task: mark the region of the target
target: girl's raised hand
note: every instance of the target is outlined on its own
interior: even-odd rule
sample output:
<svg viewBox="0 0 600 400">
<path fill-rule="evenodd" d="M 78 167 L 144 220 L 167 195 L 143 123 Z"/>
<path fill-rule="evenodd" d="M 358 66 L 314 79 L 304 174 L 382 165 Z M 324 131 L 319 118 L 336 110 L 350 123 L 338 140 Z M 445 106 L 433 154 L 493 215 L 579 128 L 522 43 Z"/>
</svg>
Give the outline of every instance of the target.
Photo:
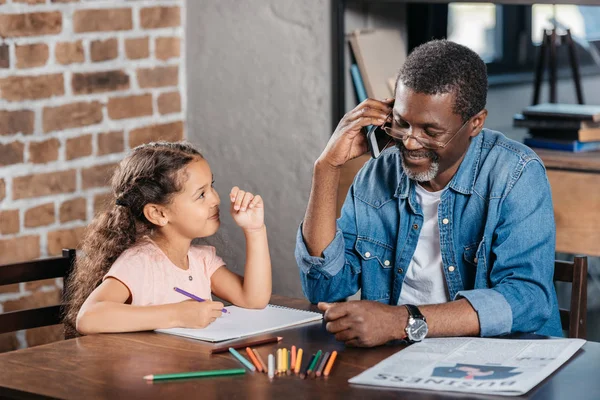
<svg viewBox="0 0 600 400">
<path fill-rule="evenodd" d="M 235 222 L 244 230 L 256 230 L 261 229 L 264 225 L 264 204 L 261 196 L 252 194 L 252 193 L 241 190 L 237 186 L 232 188 L 230 195 L 231 206 L 230 211 Z"/>
</svg>

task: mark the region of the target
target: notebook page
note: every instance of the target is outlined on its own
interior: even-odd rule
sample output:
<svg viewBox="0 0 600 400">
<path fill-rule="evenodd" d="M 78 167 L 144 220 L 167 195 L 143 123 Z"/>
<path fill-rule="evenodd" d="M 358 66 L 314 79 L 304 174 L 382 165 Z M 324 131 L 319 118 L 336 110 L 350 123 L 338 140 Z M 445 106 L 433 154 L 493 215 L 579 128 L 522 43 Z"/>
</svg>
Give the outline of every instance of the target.
<svg viewBox="0 0 600 400">
<path fill-rule="evenodd" d="M 174 328 L 155 330 L 159 332 L 171 334 L 212 342 L 224 341 L 281 329 L 300 324 L 316 321 L 320 321 L 323 316 L 319 313 L 270 305 L 261 310 L 248 309 L 232 306 L 226 307 L 228 313 L 223 315 L 214 322 L 205 328 L 201 329 Z"/>
</svg>

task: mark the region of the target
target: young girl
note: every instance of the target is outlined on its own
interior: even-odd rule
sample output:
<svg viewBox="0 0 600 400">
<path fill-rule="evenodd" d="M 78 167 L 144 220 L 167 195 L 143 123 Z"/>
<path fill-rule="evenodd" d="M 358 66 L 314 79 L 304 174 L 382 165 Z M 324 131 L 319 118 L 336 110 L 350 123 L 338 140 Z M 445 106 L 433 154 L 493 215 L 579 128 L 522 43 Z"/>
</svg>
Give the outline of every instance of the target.
<svg viewBox="0 0 600 400">
<path fill-rule="evenodd" d="M 112 178 L 112 189 L 116 200 L 109 210 L 96 217 L 88 231 L 67 289 L 71 298 L 65 322 L 82 334 L 139 331 L 173 327 L 203 328 L 221 316 L 223 303 L 211 301 L 211 293 L 238 306 L 248 308 L 265 308 L 271 296 L 271 267 L 264 216 L 264 208 L 262 198 L 234 187 L 230 194 L 230 211 L 234 220 L 245 234 L 247 254 L 244 278 L 229 271 L 212 246 L 191 246 L 193 238 L 212 236 L 220 226 L 219 197 L 213 187 L 214 181 L 209 165 L 199 152 L 189 144 L 160 142 L 138 146 L 122 161 Z M 175 291 L 174 286 L 208 300 L 204 302 L 195 301 Z"/>
</svg>

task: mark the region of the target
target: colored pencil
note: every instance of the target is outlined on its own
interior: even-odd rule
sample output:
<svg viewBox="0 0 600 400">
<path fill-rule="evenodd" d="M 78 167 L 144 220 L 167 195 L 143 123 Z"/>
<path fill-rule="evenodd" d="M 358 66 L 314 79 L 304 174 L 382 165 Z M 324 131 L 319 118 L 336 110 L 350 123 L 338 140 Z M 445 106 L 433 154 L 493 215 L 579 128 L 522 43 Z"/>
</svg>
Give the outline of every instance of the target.
<svg viewBox="0 0 600 400">
<path fill-rule="evenodd" d="M 175 291 L 188 297 L 199 302 L 203 302 L 206 301 L 206 300 L 188 292 L 184 290 L 177 287 L 173 287 Z M 228 313 L 228 311 L 224 308 L 223 307 L 221 311 L 224 313 Z"/>
<path fill-rule="evenodd" d="M 321 376 L 324 368 L 330 355 L 330 353 L 328 352 L 326 352 L 321 361 L 317 369 L 316 374 L 317 377 Z"/>
<path fill-rule="evenodd" d="M 303 349 L 299 349 L 297 354 L 296 361 L 294 368 L 294 374 L 299 374 L 302 360 L 303 353 Z"/>
<path fill-rule="evenodd" d="M 330 373 L 337 355 L 337 351 L 333 351 L 329 360 L 326 366 L 325 370 L 323 374 L 325 377 L 329 376 Z"/>
<path fill-rule="evenodd" d="M 315 357 L 315 354 L 311 354 L 313 355 L 307 360 L 308 362 L 305 367 L 303 371 L 300 373 L 300 377 L 303 379 L 306 377 L 308 370 L 313 361 Z"/>
<path fill-rule="evenodd" d="M 290 369 L 293 370 L 296 363 L 297 350 L 295 345 L 292 345 L 291 350 L 291 358 Z"/>
<path fill-rule="evenodd" d="M 307 375 L 310 375 L 315 369 L 319 360 L 320 360 L 322 353 L 322 352 L 320 349 L 316 354 L 314 358 L 314 359 L 309 367 L 308 372 L 307 370 Z"/>
<path fill-rule="evenodd" d="M 246 367 L 250 370 L 252 371 L 256 371 L 256 367 L 245 358 L 238 352 L 235 349 L 231 348 L 229 350 L 232 355 Z"/>
<path fill-rule="evenodd" d="M 259 362 L 260 363 L 264 373 L 267 373 L 267 367 L 264 362 L 260 354 L 256 349 L 252 349 L 252 350 L 256 357 Z"/>
<path fill-rule="evenodd" d="M 228 344 L 226 343 L 217 347 L 212 348 L 210 351 L 213 354 L 222 352 L 226 352 L 231 347 L 236 349 L 248 347 L 255 347 L 260 345 L 278 342 L 284 339 L 281 337 L 271 337 L 265 339 L 250 341 L 234 344 Z"/>
<path fill-rule="evenodd" d="M 254 365 L 255 366 L 257 371 L 259 372 L 263 372 L 261 364 L 258 361 L 251 348 L 247 346 L 246 351 L 246 352 L 250 360 Z"/>
<path fill-rule="evenodd" d="M 282 368 L 281 373 L 284 374 L 286 373 L 287 369 L 287 348 L 283 348 L 281 358 L 282 356 Z"/>
<path fill-rule="evenodd" d="M 226 376 L 233 375 L 245 374 L 245 369 L 229 369 L 225 370 L 215 370 L 203 371 L 189 372 L 168 374 L 152 375 L 148 375 L 143 377 L 144 380 L 153 381 L 165 380 L 180 379 L 192 378 L 207 377 Z"/>
<path fill-rule="evenodd" d="M 289 350 L 287 353 L 287 366 L 286 373 L 287 375 L 291 375 L 293 367 L 292 368 L 291 357 L 291 353 Z"/>
<path fill-rule="evenodd" d="M 268 377 L 271 379 L 275 378 L 274 377 L 275 362 L 273 354 L 269 354 L 268 357 Z"/>
<path fill-rule="evenodd" d="M 281 362 L 282 358 L 281 359 L 282 350 L 280 347 L 278 350 L 277 348 L 276 359 L 276 373 L 278 376 L 281 372 L 281 368 L 282 368 Z"/>
</svg>

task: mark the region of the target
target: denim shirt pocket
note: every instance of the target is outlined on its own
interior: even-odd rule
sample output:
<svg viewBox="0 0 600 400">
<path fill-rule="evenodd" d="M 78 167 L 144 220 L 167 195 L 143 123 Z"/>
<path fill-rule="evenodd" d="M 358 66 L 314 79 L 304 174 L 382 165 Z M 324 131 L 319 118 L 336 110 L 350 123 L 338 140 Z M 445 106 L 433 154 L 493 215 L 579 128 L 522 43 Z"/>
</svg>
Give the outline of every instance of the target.
<svg viewBox="0 0 600 400">
<path fill-rule="evenodd" d="M 466 246 L 464 248 L 463 258 L 468 265 L 476 268 L 475 273 L 475 288 L 486 288 L 490 287 L 490 282 L 488 273 L 487 258 L 485 238 L 478 243 L 474 243 Z"/>
<path fill-rule="evenodd" d="M 362 274 L 363 278 L 362 293 L 362 298 L 377 301 L 387 304 L 391 294 L 390 275 L 392 272 L 394 264 L 393 251 L 392 247 L 379 242 L 364 238 L 357 238 L 355 245 L 355 250 L 362 265 Z"/>
</svg>

